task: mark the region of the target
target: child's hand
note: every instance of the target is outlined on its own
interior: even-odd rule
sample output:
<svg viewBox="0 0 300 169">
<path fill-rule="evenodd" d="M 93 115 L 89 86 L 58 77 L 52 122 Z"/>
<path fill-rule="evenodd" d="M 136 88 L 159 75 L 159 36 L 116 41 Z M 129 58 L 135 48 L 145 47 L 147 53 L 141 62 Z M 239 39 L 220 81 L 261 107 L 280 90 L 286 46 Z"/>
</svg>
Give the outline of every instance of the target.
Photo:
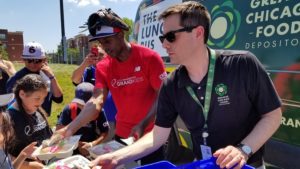
<svg viewBox="0 0 300 169">
<path fill-rule="evenodd" d="M 54 76 L 54 74 L 52 70 L 49 66 L 47 62 L 44 62 L 41 68 L 42 71 L 49 77 Z"/>
<path fill-rule="evenodd" d="M 37 142 L 32 142 L 32 143 L 28 145 L 22 150 L 20 154 L 27 158 L 35 159 L 35 157 L 32 157 L 32 153 L 38 148 L 36 146 Z"/>
<path fill-rule="evenodd" d="M 85 142 L 79 142 L 79 144 L 78 149 L 81 154 L 85 156 L 88 156 L 89 154 L 88 149 L 92 147 L 93 145 L 91 143 Z"/>
</svg>

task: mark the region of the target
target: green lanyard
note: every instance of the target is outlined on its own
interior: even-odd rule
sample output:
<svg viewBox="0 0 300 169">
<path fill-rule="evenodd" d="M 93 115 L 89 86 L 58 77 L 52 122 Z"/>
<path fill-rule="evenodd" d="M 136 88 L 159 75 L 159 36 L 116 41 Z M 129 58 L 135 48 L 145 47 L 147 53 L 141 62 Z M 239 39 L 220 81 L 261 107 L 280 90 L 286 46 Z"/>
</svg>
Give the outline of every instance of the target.
<svg viewBox="0 0 300 169">
<path fill-rule="evenodd" d="M 211 100 L 211 96 L 213 83 L 215 69 L 216 55 L 216 54 L 215 50 L 211 49 L 209 49 L 211 54 L 209 67 L 208 72 L 207 84 L 206 85 L 205 99 L 204 108 L 203 106 L 200 102 L 191 86 L 186 86 L 186 88 L 189 93 L 194 100 L 201 108 L 204 114 L 205 122 L 204 128 L 207 128 L 207 120 L 210 104 Z"/>
</svg>

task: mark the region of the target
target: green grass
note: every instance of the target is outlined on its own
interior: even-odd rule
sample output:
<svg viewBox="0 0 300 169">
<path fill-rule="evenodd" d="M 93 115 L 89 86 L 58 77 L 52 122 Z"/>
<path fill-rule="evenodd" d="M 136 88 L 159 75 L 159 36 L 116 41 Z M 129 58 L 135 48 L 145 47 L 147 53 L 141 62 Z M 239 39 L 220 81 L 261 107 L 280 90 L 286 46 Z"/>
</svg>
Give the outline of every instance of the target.
<svg viewBox="0 0 300 169">
<path fill-rule="evenodd" d="M 52 104 L 52 110 L 51 115 L 48 119 L 49 123 L 51 127 L 55 125 L 57 121 L 57 115 L 63 110 L 64 106 L 70 103 L 74 96 L 74 90 L 75 88 L 73 84 L 72 85 L 71 76 L 73 71 L 77 66 L 77 65 L 57 64 L 49 64 L 49 65 L 53 71 L 58 82 L 62 89 L 64 98 L 62 103 L 58 104 L 57 105 L 54 101 Z M 25 66 L 21 63 L 14 63 L 16 70 L 18 70 Z"/>
</svg>

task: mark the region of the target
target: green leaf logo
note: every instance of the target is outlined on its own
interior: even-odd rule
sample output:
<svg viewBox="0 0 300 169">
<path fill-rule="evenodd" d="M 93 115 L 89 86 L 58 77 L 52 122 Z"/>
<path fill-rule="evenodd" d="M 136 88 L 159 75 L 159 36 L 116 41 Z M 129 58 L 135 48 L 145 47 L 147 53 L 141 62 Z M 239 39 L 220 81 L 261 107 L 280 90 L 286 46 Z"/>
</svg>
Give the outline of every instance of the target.
<svg viewBox="0 0 300 169">
<path fill-rule="evenodd" d="M 226 0 L 223 4 L 214 6 L 212 10 L 211 11 L 212 23 L 210 32 L 210 36 L 207 43 L 210 47 L 223 48 L 228 48 L 232 46 L 235 43 L 236 39 L 236 34 L 240 27 L 241 21 L 241 16 L 239 12 L 235 8 L 234 10 L 234 5 L 232 1 L 230 0 Z"/>
<path fill-rule="evenodd" d="M 215 91 L 217 95 L 221 96 L 221 97 L 227 94 L 227 86 L 225 84 L 221 83 L 222 84 L 218 84 L 215 88 Z"/>
</svg>

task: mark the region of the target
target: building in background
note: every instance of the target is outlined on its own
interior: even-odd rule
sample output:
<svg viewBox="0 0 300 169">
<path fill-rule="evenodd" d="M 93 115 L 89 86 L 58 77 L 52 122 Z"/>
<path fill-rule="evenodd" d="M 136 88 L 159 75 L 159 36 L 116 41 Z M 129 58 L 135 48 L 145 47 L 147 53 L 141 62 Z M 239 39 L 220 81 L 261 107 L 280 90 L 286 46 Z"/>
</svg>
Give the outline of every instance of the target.
<svg viewBox="0 0 300 169">
<path fill-rule="evenodd" d="M 77 58 L 72 58 L 74 63 L 80 64 L 89 51 L 90 47 L 92 46 L 94 42 L 92 43 L 91 43 L 88 41 L 89 37 L 87 35 L 83 34 L 79 34 L 71 38 L 67 39 L 67 47 L 70 49 L 78 49 L 79 53 L 79 57 Z"/>
<path fill-rule="evenodd" d="M 6 50 L 8 54 L 9 58 L 9 60 L 14 61 L 20 61 L 23 49 L 24 44 L 23 37 L 23 32 L 19 31 L 14 32 L 10 32 L 6 29 L 0 29 L 0 41 L 1 41 L 3 46 Z"/>
</svg>

